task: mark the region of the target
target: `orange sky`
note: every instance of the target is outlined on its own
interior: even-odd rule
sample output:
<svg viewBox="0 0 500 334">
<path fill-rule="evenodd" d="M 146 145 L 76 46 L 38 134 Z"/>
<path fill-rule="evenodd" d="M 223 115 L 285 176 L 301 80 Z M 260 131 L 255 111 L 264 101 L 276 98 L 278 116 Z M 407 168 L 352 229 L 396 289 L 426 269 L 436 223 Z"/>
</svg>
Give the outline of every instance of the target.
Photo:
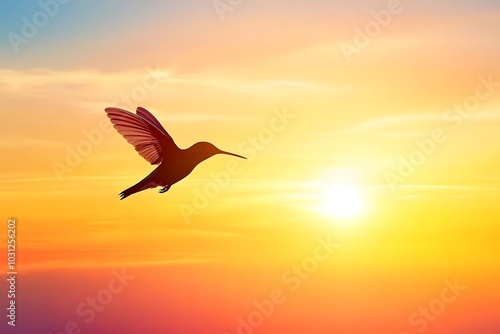
<svg viewBox="0 0 500 334">
<path fill-rule="evenodd" d="M 245 318 L 255 310 L 254 301 L 264 301 L 276 289 L 283 291 L 287 299 L 254 333 L 417 333 L 420 328 L 408 318 L 440 297 L 447 281 L 457 280 L 468 288 L 425 328 L 426 333 L 497 333 L 500 327 L 495 306 L 499 296 L 498 202 L 500 193 L 498 123 L 500 119 L 499 8 L 486 0 L 470 6 L 409 2 L 349 63 L 341 50 L 342 43 L 354 44 L 355 30 L 374 20 L 369 12 L 387 9 L 387 2 L 357 1 L 351 5 L 318 1 L 266 4 L 244 2 L 220 20 L 211 4 L 193 1 L 193 9 L 149 3 L 139 10 L 134 2 L 103 5 L 101 14 L 96 5 L 69 4 L 16 55 L 6 44 L 0 50 L 0 101 L 2 105 L 0 144 L 0 202 L 4 219 L 18 218 L 19 262 L 27 281 L 48 291 L 66 283 L 67 297 L 48 302 L 36 292 L 24 299 L 29 306 L 47 303 L 47 312 L 71 309 L 108 282 L 111 268 L 125 268 L 137 278 L 87 331 L 95 333 L 145 326 L 149 333 L 237 333 L 238 317 Z M 156 190 L 144 191 L 120 202 L 117 194 L 146 176 L 152 169 L 115 130 L 111 129 L 103 108 L 114 105 L 133 110 L 140 105 L 154 113 L 180 147 L 185 148 L 198 141 L 210 141 L 221 149 L 249 156 L 249 161 L 235 161 L 229 156 L 216 156 L 197 167 L 190 176 L 160 196 Z M 301 265 L 314 254 L 319 239 L 332 237 L 340 246 L 292 292 L 283 277 L 294 265 Z M 347 183 L 360 196 L 361 210 L 351 218 L 338 218 L 338 205 L 327 195 L 340 184 Z M 68 317 L 40 321 L 40 329 L 56 332 Z M 227 171 L 233 169 L 227 186 L 219 187 L 212 177 Z M 6 32 L 20 30 L 21 20 L 3 23 Z M 115 321 L 139 314 L 147 320 L 143 323 L 133 320 Z M 431 154 L 420 153 L 431 138 Z M 95 25 L 82 21 L 95 13 Z M 5 229 L 0 230 L 0 245 L 5 245 Z M 408 167 L 408 161 L 421 158 L 422 162 Z M 207 183 L 218 193 L 207 195 Z M 113 13 L 108 23 L 103 14 Z M 442 141 L 433 140 L 437 130 Z M 28 5 L 26 13 L 37 11 Z"/>
</svg>

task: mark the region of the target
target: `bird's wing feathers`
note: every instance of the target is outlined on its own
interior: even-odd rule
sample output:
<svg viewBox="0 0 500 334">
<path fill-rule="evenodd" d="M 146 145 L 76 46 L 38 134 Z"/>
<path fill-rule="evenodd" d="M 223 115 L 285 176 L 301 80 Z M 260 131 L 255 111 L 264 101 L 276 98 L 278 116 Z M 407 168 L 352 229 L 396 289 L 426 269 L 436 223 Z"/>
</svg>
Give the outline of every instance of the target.
<svg viewBox="0 0 500 334">
<path fill-rule="evenodd" d="M 105 109 L 107 115 L 117 130 L 129 143 L 133 145 L 138 153 L 150 163 L 153 165 L 161 163 L 164 157 L 174 150 L 179 149 L 170 136 L 152 114 L 141 108 L 137 115 L 122 109 L 111 107 Z M 161 130 L 155 123 L 160 124 Z"/>
<path fill-rule="evenodd" d="M 150 123 L 153 124 L 156 128 L 162 132 L 168 137 L 173 140 L 167 132 L 163 127 L 160 122 L 156 119 L 154 115 L 144 108 L 140 107 L 138 107 L 136 111 L 136 114 L 140 116 L 142 118 L 146 120 Z"/>
</svg>

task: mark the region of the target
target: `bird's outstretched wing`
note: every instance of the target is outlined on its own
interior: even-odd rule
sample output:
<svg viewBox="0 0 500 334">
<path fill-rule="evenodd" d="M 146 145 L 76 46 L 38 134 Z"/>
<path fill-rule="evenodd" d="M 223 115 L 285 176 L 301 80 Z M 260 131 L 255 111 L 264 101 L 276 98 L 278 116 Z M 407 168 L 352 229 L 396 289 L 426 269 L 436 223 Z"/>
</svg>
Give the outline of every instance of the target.
<svg viewBox="0 0 500 334">
<path fill-rule="evenodd" d="M 142 118 L 146 120 L 150 123 L 154 125 L 157 129 L 161 131 L 168 137 L 173 141 L 173 140 L 161 124 L 155 117 L 151 112 L 142 107 L 138 107 L 136 111 L 136 114 L 140 116 Z"/>
<path fill-rule="evenodd" d="M 130 112 L 119 108 L 111 107 L 105 109 L 107 114 L 115 128 L 129 143 L 133 145 L 138 153 L 150 163 L 154 165 L 161 163 L 164 158 L 169 156 L 173 152 L 179 149 L 171 137 L 152 114 L 144 108 L 139 107 L 136 115 Z"/>
</svg>

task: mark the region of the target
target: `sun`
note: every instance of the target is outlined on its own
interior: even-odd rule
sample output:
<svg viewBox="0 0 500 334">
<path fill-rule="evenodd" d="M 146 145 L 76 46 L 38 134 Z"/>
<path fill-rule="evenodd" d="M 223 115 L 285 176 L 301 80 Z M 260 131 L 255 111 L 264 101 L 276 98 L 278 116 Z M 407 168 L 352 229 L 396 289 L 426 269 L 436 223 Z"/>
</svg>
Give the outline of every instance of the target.
<svg viewBox="0 0 500 334">
<path fill-rule="evenodd" d="M 316 201 L 315 207 L 317 211 L 324 215 L 335 218 L 336 221 L 349 223 L 355 221 L 368 211 L 365 193 L 367 189 L 362 186 L 364 178 L 363 174 L 359 169 L 348 166 L 338 166 L 324 174 L 322 177 L 317 179 L 317 189 L 315 197 Z"/>
<path fill-rule="evenodd" d="M 359 187 L 351 184 L 334 184 L 325 189 L 323 196 L 322 211 L 327 214 L 340 219 L 352 219 L 361 216 L 365 210 L 365 205 L 361 191 Z"/>
</svg>

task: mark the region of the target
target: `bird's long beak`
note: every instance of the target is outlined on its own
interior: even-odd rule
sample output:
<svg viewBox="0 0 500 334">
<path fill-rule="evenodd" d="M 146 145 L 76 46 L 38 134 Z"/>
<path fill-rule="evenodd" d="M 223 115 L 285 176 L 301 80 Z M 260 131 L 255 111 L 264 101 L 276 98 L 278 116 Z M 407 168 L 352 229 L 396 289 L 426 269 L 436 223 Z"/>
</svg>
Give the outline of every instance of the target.
<svg viewBox="0 0 500 334">
<path fill-rule="evenodd" d="M 232 153 L 220 150 L 219 153 L 220 154 L 224 154 L 233 156 L 238 157 L 243 159 L 247 159 L 246 157 Z"/>
</svg>

